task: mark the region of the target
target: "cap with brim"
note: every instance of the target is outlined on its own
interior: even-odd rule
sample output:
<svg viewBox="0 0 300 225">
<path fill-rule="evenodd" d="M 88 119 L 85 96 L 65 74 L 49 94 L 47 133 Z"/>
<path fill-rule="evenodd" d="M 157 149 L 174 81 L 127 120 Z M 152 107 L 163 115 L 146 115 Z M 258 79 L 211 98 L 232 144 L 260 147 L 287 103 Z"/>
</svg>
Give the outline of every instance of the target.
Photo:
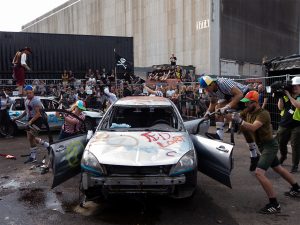
<svg viewBox="0 0 300 225">
<path fill-rule="evenodd" d="M 251 102 L 251 100 L 247 98 L 244 98 L 239 101 L 246 103 L 247 102 Z"/>
<path fill-rule="evenodd" d="M 85 105 L 83 101 L 79 100 L 80 101 L 77 101 L 76 105 L 79 109 L 84 110 L 86 110 Z"/>
<path fill-rule="evenodd" d="M 259 98 L 259 95 L 257 91 L 249 91 L 245 96 L 244 98 L 239 101 L 246 103 L 247 102 L 258 102 Z"/>
<path fill-rule="evenodd" d="M 26 85 L 24 89 L 26 91 L 33 91 L 33 86 L 29 85 Z"/>
<path fill-rule="evenodd" d="M 209 76 L 203 76 L 198 79 L 199 83 L 202 88 L 206 88 L 212 84 L 213 81 L 214 83 L 215 79 L 214 79 Z"/>
<path fill-rule="evenodd" d="M 30 47 L 26 47 L 22 50 L 26 50 L 31 53 L 32 53 L 32 51 Z"/>
</svg>

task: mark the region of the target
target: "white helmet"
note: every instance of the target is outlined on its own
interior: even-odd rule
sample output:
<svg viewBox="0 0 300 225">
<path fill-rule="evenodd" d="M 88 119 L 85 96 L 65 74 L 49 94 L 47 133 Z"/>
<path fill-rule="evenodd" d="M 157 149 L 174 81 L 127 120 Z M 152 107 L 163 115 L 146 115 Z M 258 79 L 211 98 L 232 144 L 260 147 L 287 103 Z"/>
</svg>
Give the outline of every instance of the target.
<svg viewBox="0 0 300 225">
<path fill-rule="evenodd" d="M 292 78 L 292 85 L 300 85 L 300 76 L 295 76 L 297 77 Z"/>
</svg>

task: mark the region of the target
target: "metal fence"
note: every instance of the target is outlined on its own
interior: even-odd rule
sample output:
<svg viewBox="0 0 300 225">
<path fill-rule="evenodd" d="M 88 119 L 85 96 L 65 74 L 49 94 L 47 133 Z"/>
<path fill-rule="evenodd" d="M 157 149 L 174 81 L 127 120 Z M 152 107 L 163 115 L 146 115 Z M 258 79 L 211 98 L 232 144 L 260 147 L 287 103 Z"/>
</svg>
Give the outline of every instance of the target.
<svg viewBox="0 0 300 225">
<path fill-rule="evenodd" d="M 265 89 L 266 94 L 265 97 L 267 97 L 267 103 L 265 109 L 269 111 L 270 113 L 271 118 L 271 122 L 273 126 L 273 129 L 277 130 L 280 119 L 281 119 L 280 112 L 277 106 L 278 102 L 278 98 L 273 97 L 271 93 L 271 84 L 272 84 L 277 81 L 286 82 L 284 81 L 289 81 L 295 76 L 287 74 L 285 75 L 270 77 L 252 77 L 240 79 L 233 79 L 234 81 L 247 85 L 251 88 L 255 83 L 263 84 Z"/>
<path fill-rule="evenodd" d="M 278 99 L 271 96 L 270 89 L 270 85 L 276 81 L 289 81 L 294 75 L 286 75 L 270 77 L 249 77 L 241 79 L 232 79 L 235 81 L 247 85 L 251 88 L 257 84 L 263 84 L 266 91 L 267 103 L 265 108 L 270 112 L 272 125 L 275 130 L 277 130 L 280 119 L 280 113 L 277 106 Z M 208 101 L 205 95 L 200 93 L 195 100 L 189 101 L 185 100 L 180 97 L 177 99 L 172 99 L 180 111 L 183 117 L 190 118 L 195 118 L 201 116 L 207 110 Z M 173 88 L 179 92 L 183 89 L 187 87 L 192 86 L 194 91 L 200 88 L 199 87 L 196 82 L 178 82 L 172 84 Z M 6 88 L 5 89 L 12 92 L 16 87 L 13 83 L 11 79 L 0 79 L 0 89 Z M 123 96 L 124 92 L 124 83 L 121 81 L 114 85 L 114 91 L 119 98 Z M 143 95 L 143 84 L 128 84 L 129 88 L 133 93 L 135 92 Z M 43 79 L 43 81 L 46 86 L 55 85 L 61 87 L 61 79 Z M 156 83 L 151 85 L 153 89 L 156 85 L 162 86 L 165 92 L 169 84 L 165 83 Z M 27 79 L 25 84 L 33 84 L 38 80 L 34 79 Z M 85 81 L 83 78 L 78 84 L 78 87 L 84 85 Z"/>
</svg>

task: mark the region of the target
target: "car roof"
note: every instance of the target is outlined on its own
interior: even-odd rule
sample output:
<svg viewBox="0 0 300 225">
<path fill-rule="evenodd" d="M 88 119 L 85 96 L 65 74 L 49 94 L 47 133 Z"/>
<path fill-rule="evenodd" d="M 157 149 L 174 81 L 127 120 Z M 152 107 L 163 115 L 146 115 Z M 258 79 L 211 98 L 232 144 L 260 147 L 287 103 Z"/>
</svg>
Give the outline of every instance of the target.
<svg viewBox="0 0 300 225">
<path fill-rule="evenodd" d="M 114 105 L 117 106 L 170 106 L 172 105 L 170 100 L 166 98 L 162 97 L 150 96 L 129 96 L 120 99 L 116 101 Z"/>
<path fill-rule="evenodd" d="M 47 97 L 43 96 L 34 96 L 37 97 L 40 99 L 46 99 L 53 100 L 56 98 L 52 96 Z M 25 99 L 27 97 L 23 96 L 11 96 L 13 97 L 8 97 L 12 100 L 21 99 L 21 98 Z"/>
</svg>

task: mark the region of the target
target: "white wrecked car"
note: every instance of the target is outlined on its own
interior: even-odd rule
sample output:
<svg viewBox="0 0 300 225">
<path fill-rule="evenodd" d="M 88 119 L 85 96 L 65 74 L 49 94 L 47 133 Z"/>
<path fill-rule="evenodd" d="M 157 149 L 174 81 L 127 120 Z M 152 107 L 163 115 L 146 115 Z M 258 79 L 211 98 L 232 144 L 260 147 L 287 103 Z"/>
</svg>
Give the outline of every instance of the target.
<svg viewBox="0 0 300 225">
<path fill-rule="evenodd" d="M 64 120 L 61 118 L 55 116 L 55 110 L 59 108 L 59 104 L 55 99 L 54 97 L 50 97 L 38 96 L 38 97 L 41 101 L 48 117 L 48 121 L 50 129 L 51 130 L 60 130 L 63 124 Z M 10 97 L 12 103 L 8 111 L 11 118 L 17 117 L 18 116 L 22 114 L 25 109 L 25 97 Z M 86 118 L 86 127 L 89 129 L 94 129 L 94 127 L 96 127 L 103 115 L 103 111 L 95 111 L 87 110 L 83 112 L 85 114 Z M 27 121 L 27 117 L 23 117 L 20 121 L 24 123 L 10 123 L 9 126 L 10 133 L 11 135 L 15 134 L 18 130 L 24 130 L 26 126 L 25 127 L 24 122 L 26 125 Z"/>
<path fill-rule="evenodd" d="M 163 194 L 178 198 L 184 198 L 192 196 L 197 186 L 197 171 L 199 170 L 211 177 L 230 187 L 231 185 L 229 176 L 232 168 L 232 145 L 209 139 L 198 134 L 191 134 L 186 129 L 183 121 L 175 105 L 168 98 L 139 96 L 122 98 L 113 104 L 104 115 L 96 131 L 91 138 L 84 134 L 57 142 L 51 145 L 54 156 L 53 173 L 54 173 L 53 188 L 81 171 L 81 190 L 88 199 L 107 196 L 113 194 L 148 193 Z M 197 130 L 199 122 L 195 123 L 188 122 L 189 131 Z"/>
</svg>

